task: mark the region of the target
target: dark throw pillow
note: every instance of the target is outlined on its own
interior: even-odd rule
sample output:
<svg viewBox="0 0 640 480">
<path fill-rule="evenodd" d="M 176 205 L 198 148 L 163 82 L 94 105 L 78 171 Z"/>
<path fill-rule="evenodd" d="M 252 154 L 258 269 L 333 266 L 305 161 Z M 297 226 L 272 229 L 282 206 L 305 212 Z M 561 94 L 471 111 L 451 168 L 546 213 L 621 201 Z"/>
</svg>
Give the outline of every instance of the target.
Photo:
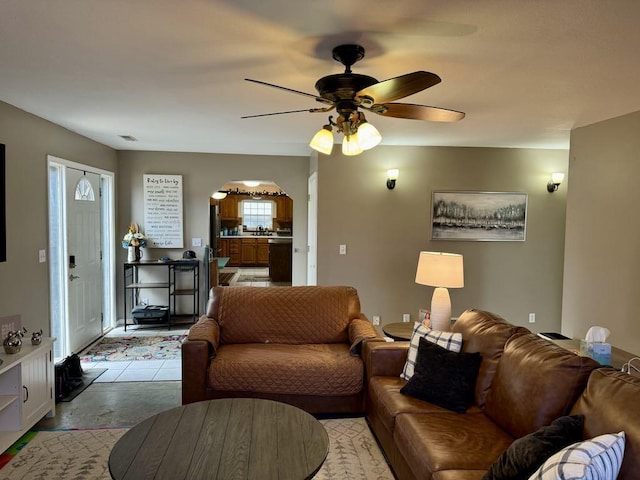
<svg viewBox="0 0 640 480">
<path fill-rule="evenodd" d="M 543 427 L 537 431 L 515 440 L 509 447 L 493 464 L 481 480 L 506 480 L 527 479 L 551 456 L 569 445 L 582 441 L 584 415 L 574 415 L 561 417 L 555 420 L 548 426 Z"/>
<path fill-rule="evenodd" d="M 421 399 L 462 414 L 473 403 L 475 383 L 481 360 L 480 353 L 457 353 L 448 350 L 423 338 L 420 338 L 414 374 L 405 386 L 401 388 L 401 393 Z"/>
</svg>

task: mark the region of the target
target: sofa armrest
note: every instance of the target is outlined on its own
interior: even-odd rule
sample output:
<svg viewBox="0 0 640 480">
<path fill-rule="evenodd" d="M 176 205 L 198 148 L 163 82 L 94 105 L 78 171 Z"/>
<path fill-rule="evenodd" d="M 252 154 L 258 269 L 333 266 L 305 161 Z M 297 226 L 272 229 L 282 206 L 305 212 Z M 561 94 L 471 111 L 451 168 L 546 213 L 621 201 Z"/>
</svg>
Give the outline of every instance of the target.
<svg viewBox="0 0 640 480">
<path fill-rule="evenodd" d="M 188 340 L 193 341 L 200 340 L 208 342 L 210 345 L 214 354 L 219 346 L 220 332 L 218 323 L 213 319 L 204 315 L 199 318 L 197 323 L 190 328 L 188 335 Z"/>
<path fill-rule="evenodd" d="M 368 342 L 364 345 L 363 354 L 367 378 L 374 376 L 400 376 L 405 364 L 409 347 L 409 341 L 403 342 Z"/>
<path fill-rule="evenodd" d="M 360 355 L 363 343 L 370 341 L 384 341 L 384 340 L 372 324 L 366 318 L 358 318 L 351 321 L 349 325 L 349 332 L 350 351 L 351 355 L 358 356 Z"/>
</svg>

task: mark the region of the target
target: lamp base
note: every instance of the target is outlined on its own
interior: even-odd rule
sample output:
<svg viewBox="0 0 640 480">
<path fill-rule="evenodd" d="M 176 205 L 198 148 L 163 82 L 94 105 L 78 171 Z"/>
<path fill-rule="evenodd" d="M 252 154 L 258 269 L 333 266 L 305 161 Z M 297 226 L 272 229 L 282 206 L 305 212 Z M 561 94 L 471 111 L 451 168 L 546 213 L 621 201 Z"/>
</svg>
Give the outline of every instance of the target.
<svg viewBox="0 0 640 480">
<path fill-rule="evenodd" d="M 431 302 L 431 312 L 430 317 L 432 329 L 442 331 L 449 331 L 451 327 L 451 303 L 448 289 L 443 287 L 437 287 L 434 291 Z"/>
</svg>

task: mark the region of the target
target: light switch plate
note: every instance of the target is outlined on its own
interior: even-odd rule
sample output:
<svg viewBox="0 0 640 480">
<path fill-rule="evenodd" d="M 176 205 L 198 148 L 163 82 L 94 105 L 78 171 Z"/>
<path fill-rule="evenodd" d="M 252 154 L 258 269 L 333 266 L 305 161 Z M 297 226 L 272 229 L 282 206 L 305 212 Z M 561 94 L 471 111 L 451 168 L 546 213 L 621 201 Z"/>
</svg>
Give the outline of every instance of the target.
<svg viewBox="0 0 640 480">
<path fill-rule="evenodd" d="M 202 246 L 202 239 L 200 238 L 192 238 L 192 246 L 194 247 L 198 247 Z"/>
<path fill-rule="evenodd" d="M 39 251 L 39 263 L 43 263 L 46 262 L 47 257 L 46 256 L 46 250 L 42 249 L 40 250 Z"/>
</svg>

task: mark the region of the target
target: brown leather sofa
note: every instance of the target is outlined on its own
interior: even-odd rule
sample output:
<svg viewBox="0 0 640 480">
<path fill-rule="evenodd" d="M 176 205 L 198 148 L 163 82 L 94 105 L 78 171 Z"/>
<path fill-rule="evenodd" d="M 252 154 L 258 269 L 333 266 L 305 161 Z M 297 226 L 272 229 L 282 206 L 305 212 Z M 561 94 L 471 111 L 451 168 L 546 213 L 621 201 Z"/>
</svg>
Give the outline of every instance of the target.
<svg viewBox="0 0 640 480">
<path fill-rule="evenodd" d="M 399 377 L 407 356 L 409 342 L 365 344 L 364 351 L 368 380 L 366 416 L 398 479 L 465 480 L 479 480 L 514 440 L 537 430 L 561 416 L 569 414 L 585 414 L 583 439 L 624 430 L 626 435 L 626 448 L 619 480 L 637 479 L 640 469 L 640 379 L 610 368 L 600 368 L 595 361 L 575 354 L 485 311 L 468 310 L 454 323 L 453 331 L 463 334 L 462 352 L 481 352 L 482 359 L 475 387 L 475 404 L 464 413 L 460 414 L 400 393 L 405 381 Z"/>
<path fill-rule="evenodd" d="M 361 312 L 358 294 L 354 288 L 342 286 L 258 287 L 212 287 L 206 314 L 191 328 L 187 339 L 182 346 L 182 404 L 209 399 L 229 397 L 259 397 L 289 403 L 312 413 L 364 413 L 364 363 L 360 355 L 362 344 L 370 340 L 383 341 L 382 337 Z"/>
</svg>

